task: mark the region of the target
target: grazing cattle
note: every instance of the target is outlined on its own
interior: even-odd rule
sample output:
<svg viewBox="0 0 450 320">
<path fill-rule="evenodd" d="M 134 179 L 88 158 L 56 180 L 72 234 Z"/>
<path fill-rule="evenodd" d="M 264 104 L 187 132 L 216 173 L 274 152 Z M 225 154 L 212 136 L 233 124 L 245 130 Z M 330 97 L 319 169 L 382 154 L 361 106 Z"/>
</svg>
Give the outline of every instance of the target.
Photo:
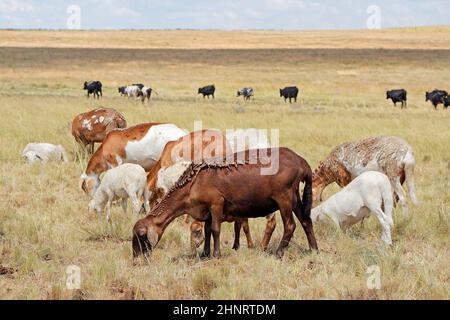
<svg viewBox="0 0 450 320">
<path fill-rule="evenodd" d="M 448 96 L 448 92 L 447 91 L 435 89 L 431 92 L 426 92 L 426 96 L 425 94 L 426 100 L 424 101 L 431 101 L 435 109 L 436 111 L 439 104 L 444 104 L 444 98 Z"/>
<path fill-rule="evenodd" d="M 368 171 L 378 171 L 384 173 L 389 179 L 393 189 L 398 198 L 403 210 L 404 214 L 408 212 L 402 184 L 406 180 L 410 197 L 413 203 L 417 206 L 418 202 L 415 193 L 414 173 L 415 161 L 415 157 L 412 147 L 404 140 L 398 137 L 392 136 L 378 136 L 344 143 L 334 148 L 325 160 L 321 161 L 313 176 L 313 192 L 314 200 L 321 199 L 322 192 L 327 185 L 335 182 L 341 187 L 345 186 L 362 173 Z"/>
<path fill-rule="evenodd" d="M 143 197 L 144 201 L 143 205 L 147 214 L 149 211 L 149 194 L 146 183 L 146 172 L 141 166 L 130 163 L 126 163 L 111 169 L 106 172 L 89 205 L 89 210 L 95 210 L 98 214 L 102 213 L 106 204 L 107 220 L 109 223 L 111 219 L 111 208 L 113 200 L 118 199 L 122 199 L 122 207 L 125 214 L 127 213 L 127 202 L 129 197 L 133 204 L 133 211 L 136 215 L 139 211 L 141 206 L 139 198 Z"/>
<path fill-rule="evenodd" d="M 98 108 L 78 115 L 73 119 L 71 132 L 77 142 L 85 147 L 91 144 L 91 148 L 90 152 L 93 153 L 95 143 L 101 143 L 109 132 L 115 129 L 119 129 L 126 128 L 127 123 L 123 114 L 116 110 L 111 108 Z"/>
<path fill-rule="evenodd" d="M 291 99 L 294 98 L 294 101 L 297 102 L 297 98 L 299 90 L 298 89 L 296 86 L 291 86 L 293 87 L 285 87 L 284 89 L 280 89 L 280 97 L 284 97 L 284 99 L 285 103 L 288 98 L 290 103 L 291 103 Z"/>
<path fill-rule="evenodd" d="M 402 104 L 401 108 L 405 107 L 406 109 L 407 99 L 407 91 L 403 89 L 397 89 L 395 90 L 391 90 L 386 92 L 386 99 L 391 99 L 395 107 L 397 102 L 401 102 Z"/>
<path fill-rule="evenodd" d="M 91 81 L 87 82 L 84 82 L 84 86 L 83 89 L 86 90 L 87 90 L 87 98 L 89 98 L 90 94 L 93 94 L 94 100 L 96 96 L 99 99 L 102 94 L 102 83 L 99 81 Z"/>
<path fill-rule="evenodd" d="M 22 152 L 22 157 L 26 159 L 29 163 L 33 164 L 39 162 L 45 163 L 51 160 L 68 162 L 68 157 L 66 152 L 64 148 L 60 145 L 56 145 L 48 143 L 28 143 Z"/>
<path fill-rule="evenodd" d="M 138 92 L 138 97 L 141 97 L 141 101 L 143 104 L 146 98 L 147 98 L 148 101 L 150 101 L 151 93 L 152 93 L 152 89 L 149 87 L 144 87 L 146 86 L 142 87 L 139 93 Z"/>
<path fill-rule="evenodd" d="M 243 88 L 238 91 L 237 92 L 237 97 L 242 96 L 244 97 L 244 100 L 250 100 L 250 98 L 254 96 L 254 92 L 253 88 Z"/>
<path fill-rule="evenodd" d="M 212 95 L 213 100 L 214 99 L 215 87 L 214 85 L 209 85 L 198 89 L 198 94 L 202 94 L 204 99 L 205 97 L 206 96 L 207 96 L 209 100 L 209 96 Z"/>
<path fill-rule="evenodd" d="M 449 105 L 450 107 L 450 96 L 446 96 L 444 99 L 444 108 L 447 109 L 448 107 Z"/>
<path fill-rule="evenodd" d="M 124 91 L 126 96 L 129 98 L 134 97 L 134 98 L 138 98 L 141 92 L 141 89 L 138 87 L 140 86 L 133 85 L 125 87 Z"/>
<path fill-rule="evenodd" d="M 250 218 L 263 217 L 276 211 L 280 210 L 284 225 L 284 234 L 277 250 L 277 256 L 281 258 L 294 232 L 296 226 L 292 212 L 296 215 L 306 233 L 310 249 L 318 250 L 310 216 L 312 201 L 312 175 L 311 168 L 305 160 L 294 152 L 286 148 L 272 148 L 233 154 L 234 159 L 214 158 L 192 163 L 183 174 L 164 199 L 144 218 L 136 222 L 133 231 L 132 248 L 135 256 L 153 249 L 160 240 L 166 227 L 177 217 L 187 213 L 197 220 L 205 222 L 205 243 L 203 256 L 210 257 L 210 248 L 211 234 L 214 239 L 214 257 L 220 257 L 220 231 L 222 222 L 240 218 Z M 276 164 L 279 169 L 271 175 L 261 175 L 261 170 Z M 306 183 L 300 199 L 299 187 L 300 182 Z"/>
<path fill-rule="evenodd" d="M 101 145 L 92 156 L 89 161 L 85 171 L 80 178 L 80 185 L 82 190 L 86 193 L 92 196 L 100 181 L 99 175 L 112 167 L 116 167 L 123 163 L 133 163 L 141 165 L 147 172 L 158 161 L 167 142 L 175 140 L 187 134 L 185 131 L 172 124 L 144 123 L 129 128 L 111 131 L 106 137 Z"/>
<path fill-rule="evenodd" d="M 367 171 L 358 176 L 340 191 L 315 208 L 311 212 L 311 218 L 313 222 L 322 221 L 330 219 L 339 227 L 345 230 L 352 225 L 373 214 L 378 220 L 382 228 L 382 234 L 381 239 L 388 245 L 392 245 L 391 236 L 391 227 L 393 227 L 392 211 L 393 203 L 392 189 L 388 177 L 382 173 L 374 171 Z"/>
</svg>

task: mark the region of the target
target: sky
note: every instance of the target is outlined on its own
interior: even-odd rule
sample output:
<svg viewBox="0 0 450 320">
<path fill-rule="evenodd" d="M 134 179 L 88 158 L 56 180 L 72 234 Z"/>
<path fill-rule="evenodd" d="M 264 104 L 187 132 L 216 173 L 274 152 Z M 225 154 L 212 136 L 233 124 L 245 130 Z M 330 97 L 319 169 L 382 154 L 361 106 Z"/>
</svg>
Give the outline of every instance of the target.
<svg viewBox="0 0 450 320">
<path fill-rule="evenodd" d="M 450 24 L 450 0 L 245 0 L 195 0 L 190 1 L 172 0 L 135 0 L 131 1 L 121 0 L 48 0 L 44 1 L 32 0 L 0 0 L 0 28 L 29 29 L 65 29 L 69 28 L 98 29 L 222 29 L 228 30 L 241 29 L 276 29 L 297 30 L 320 29 L 363 29 L 369 25 L 384 28 Z"/>
</svg>

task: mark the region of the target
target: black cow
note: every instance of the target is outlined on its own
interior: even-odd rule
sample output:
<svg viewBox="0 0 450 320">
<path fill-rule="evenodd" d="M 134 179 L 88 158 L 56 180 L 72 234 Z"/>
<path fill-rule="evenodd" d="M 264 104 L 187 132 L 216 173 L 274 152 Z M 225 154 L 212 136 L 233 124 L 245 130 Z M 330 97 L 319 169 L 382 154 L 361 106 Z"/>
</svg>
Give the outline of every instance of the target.
<svg viewBox="0 0 450 320">
<path fill-rule="evenodd" d="M 198 89 L 198 94 L 202 94 L 204 99 L 205 97 L 206 96 L 207 96 L 209 100 L 209 96 L 212 95 L 213 99 L 214 99 L 215 86 L 213 85 L 209 85 Z"/>
<path fill-rule="evenodd" d="M 145 84 L 139 83 L 135 84 L 132 84 L 133 86 L 137 86 L 141 91 L 142 89 L 144 86 L 144 85 Z"/>
<path fill-rule="evenodd" d="M 90 94 L 93 94 L 94 100 L 97 95 L 98 100 L 102 95 L 102 83 L 99 81 L 91 81 L 87 82 L 87 80 L 84 84 L 83 90 L 87 90 L 87 98 L 89 98 Z"/>
<path fill-rule="evenodd" d="M 424 101 L 431 101 L 435 109 L 437 109 L 437 106 L 440 104 L 444 104 L 444 98 L 448 96 L 448 95 L 447 91 L 435 89 L 431 92 L 426 92 L 426 96 L 425 94 L 426 100 Z"/>
<path fill-rule="evenodd" d="M 296 86 L 291 86 L 293 87 L 285 87 L 284 89 L 280 89 L 280 97 L 284 97 L 284 99 L 285 103 L 288 98 L 289 98 L 289 102 L 291 103 L 291 99 L 294 98 L 294 101 L 297 102 L 297 98 L 299 90 L 298 89 Z"/>
<path fill-rule="evenodd" d="M 391 99 L 395 106 L 397 102 L 401 102 L 402 104 L 401 108 L 405 107 L 406 109 L 407 97 L 407 91 L 403 89 L 394 89 L 396 90 L 391 90 L 386 92 L 386 99 Z"/>
</svg>

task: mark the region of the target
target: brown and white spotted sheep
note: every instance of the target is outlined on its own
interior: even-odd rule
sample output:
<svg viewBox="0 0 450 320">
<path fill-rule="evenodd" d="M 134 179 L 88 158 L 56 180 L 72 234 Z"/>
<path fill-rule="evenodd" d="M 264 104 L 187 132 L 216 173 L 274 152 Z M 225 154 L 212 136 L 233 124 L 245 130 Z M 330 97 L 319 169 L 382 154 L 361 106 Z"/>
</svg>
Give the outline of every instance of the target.
<svg viewBox="0 0 450 320">
<path fill-rule="evenodd" d="M 355 141 L 347 142 L 340 145 L 333 149 L 326 159 L 320 162 L 318 167 L 313 174 L 313 197 L 315 201 L 322 198 L 322 193 L 325 187 L 331 183 L 336 182 L 341 187 L 348 185 L 351 181 L 362 173 L 368 171 L 378 171 L 383 173 L 388 177 L 402 207 L 404 214 L 408 213 L 405 196 L 405 192 L 402 186 L 403 182 L 406 181 L 410 197 L 413 203 L 417 206 L 418 202 L 415 192 L 414 174 L 415 160 L 413 149 L 404 139 L 393 136 L 378 136 Z"/>
<path fill-rule="evenodd" d="M 72 125 L 72 134 L 77 142 L 85 147 L 91 144 L 90 152 L 93 153 L 95 143 L 101 143 L 109 132 L 115 129 L 125 128 L 127 127 L 127 123 L 123 115 L 115 109 L 109 108 L 97 108 L 99 109 L 92 110 L 88 112 L 77 115 L 73 120 Z"/>
</svg>

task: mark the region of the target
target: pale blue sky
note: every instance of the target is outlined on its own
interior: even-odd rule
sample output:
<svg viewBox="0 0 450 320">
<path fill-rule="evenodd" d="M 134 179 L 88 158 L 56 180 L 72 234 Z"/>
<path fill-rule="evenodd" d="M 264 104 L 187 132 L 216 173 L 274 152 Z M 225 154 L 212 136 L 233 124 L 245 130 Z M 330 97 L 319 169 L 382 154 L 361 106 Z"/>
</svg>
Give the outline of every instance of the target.
<svg viewBox="0 0 450 320">
<path fill-rule="evenodd" d="M 173 29 L 178 28 L 201 29 L 332 29 L 365 28 L 368 15 L 366 11 L 370 5 L 378 5 L 381 10 L 381 28 L 450 24 L 450 0 L 334 0 L 201 0 L 191 1 L 169 0 L 135 0 L 131 1 L 121 0 L 48 0 L 44 1 L 30 0 L 0 0 L 0 28 L 26 28 L 65 29 L 68 17 L 67 9 L 68 5 L 78 5 L 81 10 L 81 28 L 86 29 Z"/>
</svg>

